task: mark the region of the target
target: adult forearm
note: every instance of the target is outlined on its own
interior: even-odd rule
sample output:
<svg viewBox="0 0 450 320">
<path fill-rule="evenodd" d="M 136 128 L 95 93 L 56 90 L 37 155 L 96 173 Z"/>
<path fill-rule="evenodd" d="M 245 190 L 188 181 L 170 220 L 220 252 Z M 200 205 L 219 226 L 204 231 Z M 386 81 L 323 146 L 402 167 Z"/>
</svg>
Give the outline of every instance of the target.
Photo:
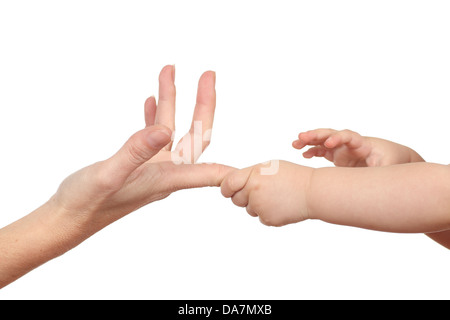
<svg viewBox="0 0 450 320">
<path fill-rule="evenodd" d="M 310 188 L 308 199 L 310 217 L 337 224 L 353 226 L 376 230 L 395 232 L 412 232 L 416 233 L 434 232 L 450 228 L 450 167 L 441 165 L 426 163 L 413 163 L 383 167 L 363 168 L 323 168 L 315 170 L 311 179 Z"/>
<path fill-rule="evenodd" d="M 88 222 L 71 215 L 52 204 L 51 200 L 42 206 L 23 218 L 7 226 L 0 230 L 0 288 L 5 286 L 25 274 L 42 264 L 64 253 L 77 245 L 97 231 L 99 227 L 94 224 L 92 227 L 86 228 Z"/>
</svg>

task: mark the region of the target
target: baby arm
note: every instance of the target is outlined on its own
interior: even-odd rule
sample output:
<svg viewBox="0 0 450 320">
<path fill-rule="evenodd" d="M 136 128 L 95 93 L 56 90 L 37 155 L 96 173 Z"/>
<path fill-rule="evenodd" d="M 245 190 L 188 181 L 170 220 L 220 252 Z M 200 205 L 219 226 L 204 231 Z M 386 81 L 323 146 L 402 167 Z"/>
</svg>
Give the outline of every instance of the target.
<svg viewBox="0 0 450 320">
<path fill-rule="evenodd" d="M 417 162 L 424 162 L 423 158 L 415 151 L 405 146 L 390 141 L 377 138 L 362 136 L 355 132 L 348 130 L 337 131 L 332 129 L 318 129 L 300 133 L 297 140 L 293 142 L 293 148 L 301 149 L 308 145 L 314 146 L 303 154 L 305 158 L 320 157 L 324 157 L 338 166 L 352 167 L 357 166 L 386 166 L 390 165 Z M 444 246 L 450 249 L 450 230 L 439 232 L 427 233 L 427 236 Z"/>
<path fill-rule="evenodd" d="M 318 219 L 332 223 L 383 231 L 417 233 L 433 232 L 450 229 L 450 167 L 431 163 L 418 163 L 368 168 L 325 168 L 315 169 L 280 161 L 278 174 L 270 175 L 261 175 L 261 165 L 235 171 L 226 176 L 221 185 L 223 196 L 232 198 L 233 203 L 246 208 L 250 215 L 259 217 L 264 224 L 278 226 L 310 219 Z"/>
<path fill-rule="evenodd" d="M 450 229 L 450 167 L 442 165 L 427 163 L 414 163 L 382 167 L 350 169 L 346 168 L 323 168 L 315 170 L 311 181 L 308 200 L 310 216 L 327 222 L 376 230 L 394 232 L 425 233 Z"/>
</svg>

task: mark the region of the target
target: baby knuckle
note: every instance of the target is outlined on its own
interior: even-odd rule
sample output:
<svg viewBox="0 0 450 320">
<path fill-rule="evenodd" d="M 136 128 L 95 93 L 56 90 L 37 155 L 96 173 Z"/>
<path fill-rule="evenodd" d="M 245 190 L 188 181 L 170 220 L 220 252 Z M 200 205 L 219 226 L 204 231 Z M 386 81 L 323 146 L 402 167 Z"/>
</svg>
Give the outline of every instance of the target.
<svg viewBox="0 0 450 320">
<path fill-rule="evenodd" d="M 342 134 L 350 134 L 351 132 L 351 130 L 347 129 L 345 129 L 339 132 Z"/>
<path fill-rule="evenodd" d="M 235 175 L 231 175 L 227 180 L 227 185 L 230 191 L 234 192 L 238 191 L 239 187 L 239 181 L 237 176 Z"/>
<path fill-rule="evenodd" d="M 263 215 L 259 215 L 259 220 L 260 218 L 261 223 L 267 226 L 277 226 L 278 224 L 278 219 L 274 216 L 270 214 L 261 214 Z"/>
<path fill-rule="evenodd" d="M 240 207 L 246 207 L 247 203 L 246 199 L 239 194 L 238 194 L 234 196 L 233 195 L 232 200 L 233 204 Z"/>
<path fill-rule="evenodd" d="M 283 226 L 286 224 L 285 219 L 282 215 L 270 213 L 260 214 L 259 216 L 261 223 L 267 226 L 278 227 Z"/>
<path fill-rule="evenodd" d="M 272 226 L 276 227 L 280 227 L 286 224 L 284 222 L 282 219 L 276 218 L 278 219 L 274 219 L 272 222 Z"/>
<path fill-rule="evenodd" d="M 345 130 L 340 131 L 344 134 L 351 136 L 356 135 L 360 135 L 354 131 L 353 131 L 349 129 L 345 129 Z"/>
<path fill-rule="evenodd" d="M 258 215 L 257 213 L 253 211 L 249 205 L 247 205 L 246 210 L 249 215 L 253 217 L 257 217 Z"/>
<path fill-rule="evenodd" d="M 271 226 L 270 221 L 270 219 L 263 215 L 260 215 L 259 218 L 260 222 L 265 225 L 267 226 Z"/>
</svg>

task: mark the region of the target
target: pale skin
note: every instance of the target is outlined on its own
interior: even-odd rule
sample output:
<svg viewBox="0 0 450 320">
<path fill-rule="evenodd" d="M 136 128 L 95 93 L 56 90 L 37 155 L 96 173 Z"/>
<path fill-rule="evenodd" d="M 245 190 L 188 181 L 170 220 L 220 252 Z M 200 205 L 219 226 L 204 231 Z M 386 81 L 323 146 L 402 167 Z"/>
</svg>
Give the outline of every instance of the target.
<svg viewBox="0 0 450 320">
<path fill-rule="evenodd" d="M 424 233 L 450 250 L 450 167 L 446 165 L 427 163 L 412 149 L 386 140 L 362 136 L 349 130 L 338 131 L 330 129 L 318 129 L 298 134 L 298 139 L 293 142 L 293 147 L 300 150 L 306 146 L 313 146 L 303 154 L 305 158 L 323 157 L 334 163 L 336 167 L 314 169 L 280 160 L 278 173 L 271 175 L 261 175 L 262 164 L 231 172 L 225 177 L 221 185 L 222 194 L 226 197 L 230 197 L 237 206 L 245 207 L 249 214 L 260 219 L 262 223 L 271 226 L 281 226 L 310 219 L 319 219 L 326 222 L 388 232 L 409 233 Z"/>
<path fill-rule="evenodd" d="M 55 195 L 38 209 L 0 230 L 0 289 L 40 265 L 66 252 L 103 228 L 133 211 L 154 201 L 161 200 L 177 190 L 210 186 L 219 186 L 223 178 L 232 168 L 217 164 L 192 164 L 209 144 L 209 140 L 203 142 L 200 152 L 191 152 L 191 159 L 183 159 L 184 163 L 178 165 L 172 162 L 172 158 L 183 158 L 180 146 L 175 153 L 172 149 L 172 133 L 175 129 L 175 66 L 165 66 L 159 75 L 159 102 L 152 96 L 145 103 L 145 128 L 132 135 L 119 151 L 110 158 L 87 167 L 73 174 L 63 181 Z M 215 72 L 207 71 L 200 77 L 191 130 L 184 137 L 193 136 L 194 121 L 202 122 L 203 133 L 210 133 L 213 123 L 216 100 L 215 85 Z M 183 139 L 177 144 L 183 146 Z"/>
</svg>

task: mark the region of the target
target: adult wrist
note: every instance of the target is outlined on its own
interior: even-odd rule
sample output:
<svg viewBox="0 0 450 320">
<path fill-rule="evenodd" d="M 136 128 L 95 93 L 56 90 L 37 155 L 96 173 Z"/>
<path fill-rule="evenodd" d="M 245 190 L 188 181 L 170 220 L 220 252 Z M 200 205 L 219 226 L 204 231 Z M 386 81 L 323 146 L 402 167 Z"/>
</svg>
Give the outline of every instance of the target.
<svg viewBox="0 0 450 320">
<path fill-rule="evenodd" d="M 42 211 L 43 220 L 53 237 L 53 241 L 60 248 L 56 248 L 61 252 L 61 254 L 71 249 L 110 223 L 102 223 L 96 219 L 96 216 L 94 212 L 78 212 L 64 207 L 57 201 L 55 196 L 53 196 L 40 208 L 38 210 Z"/>
</svg>

